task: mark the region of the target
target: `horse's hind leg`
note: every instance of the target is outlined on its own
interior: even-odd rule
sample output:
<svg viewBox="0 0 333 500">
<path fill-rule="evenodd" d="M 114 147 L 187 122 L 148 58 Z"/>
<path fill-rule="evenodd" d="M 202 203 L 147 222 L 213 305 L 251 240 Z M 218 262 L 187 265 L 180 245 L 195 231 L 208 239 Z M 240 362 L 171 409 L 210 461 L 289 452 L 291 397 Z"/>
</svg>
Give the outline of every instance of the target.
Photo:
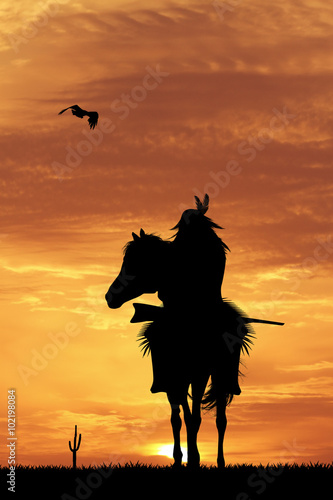
<svg viewBox="0 0 333 500">
<path fill-rule="evenodd" d="M 225 462 L 223 450 L 224 437 L 227 424 L 226 411 L 226 398 L 217 398 L 216 415 L 216 424 L 218 432 L 218 449 L 217 462 L 218 468 L 225 468 Z"/>
<path fill-rule="evenodd" d="M 182 426 L 182 422 L 180 416 L 180 405 L 176 404 L 173 404 L 168 396 L 169 401 L 171 406 L 171 422 L 174 440 L 174 448 L 173 452 L 174 464 L 174 468 L 181 467 L 183 454 L 182 454 L 180 442 L 180 431 Z"/>
</svg>

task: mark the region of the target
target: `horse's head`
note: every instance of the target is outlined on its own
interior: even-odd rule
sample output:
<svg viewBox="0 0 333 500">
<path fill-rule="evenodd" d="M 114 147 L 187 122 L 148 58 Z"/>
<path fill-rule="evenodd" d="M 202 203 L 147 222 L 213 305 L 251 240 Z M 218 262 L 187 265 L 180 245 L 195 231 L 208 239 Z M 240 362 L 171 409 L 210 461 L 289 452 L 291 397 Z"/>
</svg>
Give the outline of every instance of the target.
<svg viewBox="0 0 333 500">
<path fill-rule="evenodd" d="M 110 287 L 105 297 L 109 307 L 113 309 L 121 307 L 124 303 L 137 297 L 145 293 L 155 293 L 158 288 L 158 271 L 161 266 L 161 259 L 162 251 L 168 243 L 157 236 L 150 234 L 146 234 L 141 228 L 139 236 L 132 232 L 133 239 L 125 245 L 123 263 L 119 274 Z"/>
</svg>

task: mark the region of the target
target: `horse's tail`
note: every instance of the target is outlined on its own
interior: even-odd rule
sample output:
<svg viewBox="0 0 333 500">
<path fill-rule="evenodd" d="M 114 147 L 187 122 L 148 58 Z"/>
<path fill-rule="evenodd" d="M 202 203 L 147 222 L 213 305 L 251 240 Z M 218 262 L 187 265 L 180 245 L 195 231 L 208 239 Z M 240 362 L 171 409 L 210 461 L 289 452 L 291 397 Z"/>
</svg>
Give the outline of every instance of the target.
<svg viewBox="0 0 333 500">
<path fill-rule="evenodd" d="M 217 344 L 217 354 L 213 362 L 211 376 L 211 382 L 202 400 L 202 404 L 203 408 L 209 410 L 215 408 L 218 401 L 226 405 L 230 405 L 234 395 L 239 395 L 241 391 L 238 384 L 238 376 L 243 374 L 239 371 L 240 357 L 241 352 L 248 354 L 253 343 L 252 339 L 255 337 L 254 331 L 247 320 L 247 315 L 237 306 L 229 301 L 223 301 L 223 318 L 222 320 L 223 328 Z"/>
<path fill-rule="evenodd" d="M 202 406 L 204 410 L 210 410 L 216 407 L 218 400 L 222 400 L 226 406 L 230 405 L 233 399 L 234 395 L 229 393 L 223 394 L 218 389 L 216 385 L 213 380 L 209 386 L 208 390 L 206 391 L 202 400 Z"/>
</svg>

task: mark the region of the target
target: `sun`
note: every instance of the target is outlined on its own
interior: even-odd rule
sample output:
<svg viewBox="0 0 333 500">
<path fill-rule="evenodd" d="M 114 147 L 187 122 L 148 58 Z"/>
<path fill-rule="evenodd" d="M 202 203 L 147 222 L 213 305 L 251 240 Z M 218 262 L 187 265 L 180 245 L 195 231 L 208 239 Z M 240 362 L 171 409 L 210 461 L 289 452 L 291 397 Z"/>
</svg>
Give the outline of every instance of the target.
<svg viewBox="0 0 333 500">
<path fill-rule="evenodd" d="M 163 444 L 165 445 L 160 445 L 158 448 L 157 454 L 163 456 L 165 456 L 171 459 L 173 459 L 173 449 L 174 445 L 172 444 Z M 182 447 L 181 446 L 181 450 L 183 454 L 182 462 L 184 463 L 187 462 L 187 449 Z"/>
</svg>

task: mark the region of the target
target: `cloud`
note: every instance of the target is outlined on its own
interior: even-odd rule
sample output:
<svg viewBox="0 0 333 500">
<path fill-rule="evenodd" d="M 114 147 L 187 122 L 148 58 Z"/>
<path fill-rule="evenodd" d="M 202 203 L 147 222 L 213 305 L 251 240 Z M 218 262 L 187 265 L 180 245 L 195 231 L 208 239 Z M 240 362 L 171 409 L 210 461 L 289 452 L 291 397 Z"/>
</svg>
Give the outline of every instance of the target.
<svg viewBox="0 0 333 500">
<path fill-rule="evenodd" d="M 279 369 L 286 372 L 291 372 L 316 371 L 320 370 L 333 369 L 333 362 L 325 361 L 321 361 L 311 364 L 305 364 L 281 367 Z"/>
<path fill-rule="evenodd" d="M 98 276 L 96 275 L 105 276 L 105 269 L 102 270 L 99 265 L 92 266 L 91 270 L 87 268 L 83 270 L 75 269 L 71 267 L 66 270 L 63 265 L 57 269 L 56 267 L 51 267 L 39 265 L 25 265 L 12 267 L 4 264 L 3 269 L 10 271 L 14 273 L 23 274 L 40 273 L 44 273 L 47 275 L 54 275 L 55 277 L 77 279 L 81 279 L 88 275 Z"/>
</svg>

